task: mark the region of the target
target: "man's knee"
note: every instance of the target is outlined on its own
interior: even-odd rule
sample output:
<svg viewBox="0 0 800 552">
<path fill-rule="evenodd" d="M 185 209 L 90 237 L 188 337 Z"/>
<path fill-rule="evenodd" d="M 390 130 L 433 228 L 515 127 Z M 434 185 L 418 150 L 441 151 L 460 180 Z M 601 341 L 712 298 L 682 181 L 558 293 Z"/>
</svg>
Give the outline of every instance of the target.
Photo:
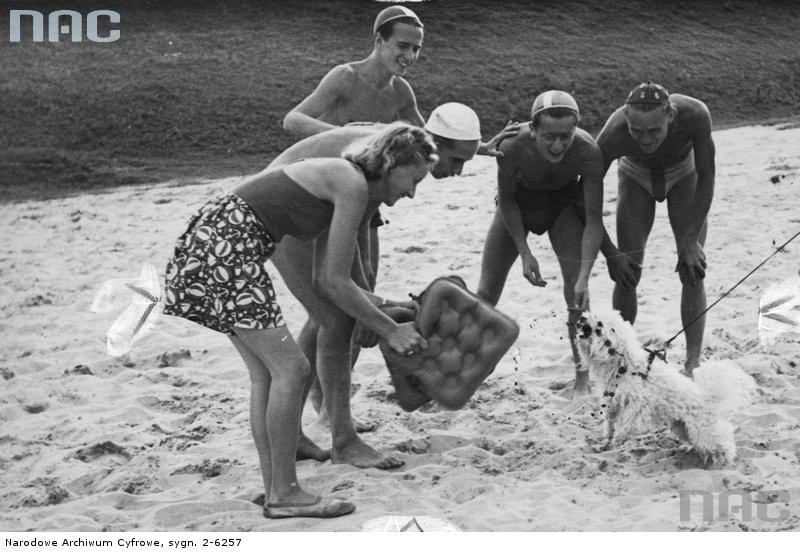
<svg viewBox="0 0 800 552">
<path fill-rule="evenodd" d="M 680 280 L 684 288 L 693 288 L 702 287 L 705 275 L 701 275 L 695 274 L 695 271 L 684 264 L 681 264 L 678 271 Z"/>
<path fill-rule="evenodd" d="M 632 295 L 636 296 L 638 291 L 638 286 L 640 282 L 641 278 L 641 273 L 634 281 L 633 285 L 623 284 L 619 282 L 614 282 L 614 287 L 612 292 L 614 295 L 627 296 Z"/>
</svg>

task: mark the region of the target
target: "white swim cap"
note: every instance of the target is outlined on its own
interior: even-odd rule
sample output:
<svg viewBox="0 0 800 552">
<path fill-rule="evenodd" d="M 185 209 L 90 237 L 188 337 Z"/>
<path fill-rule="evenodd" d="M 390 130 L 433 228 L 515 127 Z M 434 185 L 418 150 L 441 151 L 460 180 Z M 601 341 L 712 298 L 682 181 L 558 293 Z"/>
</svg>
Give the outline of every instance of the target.
<svg viewBox="0 0 800 552">
<path fill-rule="evenodd" d="M 462 141 L 481 140 L 480 123 L 477 114 L 469 107 L 461 103 L 451 102 L 438 106 L 430 115 L 424 127 L 429 133 L 445 138 Z"/>
<path fill-rule="evenodd" d="M 574 112 L 577 118 L 579 116 L 579 110 L 578 105 L 574 98 L 569 93 L 558 90 L 549 90 L 537 96 L 533 103 L 531 113 L 531 118 L 533 118 L 539 113 L 543 111 L 555 108 L 565 108 Z"/>
</svg>

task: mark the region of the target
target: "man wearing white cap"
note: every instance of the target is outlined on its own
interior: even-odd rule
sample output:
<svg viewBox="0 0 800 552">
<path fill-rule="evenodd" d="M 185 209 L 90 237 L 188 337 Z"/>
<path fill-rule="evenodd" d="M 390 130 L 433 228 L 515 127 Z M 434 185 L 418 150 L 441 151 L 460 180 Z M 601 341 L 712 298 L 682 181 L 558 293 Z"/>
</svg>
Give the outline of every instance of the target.
<svg viewBox="0 0 800 552">
<path fill-rule="evenodd" d="M 509 270 L 518 257 L 522 258 L 522 275 L 534 286 L 543 287 L 548 283 L 541 277 L 539 265 L 527 242 L 529 231 L 539 235 L 547 233 L 552 247 L 559 260 L 564 286 L 563 292 L 568 308 L 568 328 L 576 368 L 575 393 L 588 393 L 588 371 L 582 368 L 574 343 L 575 326 L 581 311 L 589 309 L 588 280 L 603 237 L 602 213 L 603 183 L 603 157 L 599 147 L 587 132 L 577 127 L 580 118 L 578 106 L 571 94 L 562 91 L 552 90 L 537 96 L 532 107 L 532 119 L 517 135 L 502 142 L 499 149 L 504 155 L 498 158 L 498 184 L 497 211 L 489 229 L 484 248 L 478 294 L 494 305 L 499 301 Z"/>
<path fill-rule="evenodd" d="M 272 259 L 287 286 L 308 312 L 309 318 L 298 337 L 298 343 L 319 376 L 329 415 L 332 435 L 332 449 L 330 454 L 334 463 L 348 463 L 360 467 L 396 468 L 404 463 L 398 458 L 381 454 L 366 444 L 357 436 L 350 413 L 350 372 L 352 363 L 351 342 L 355 321 L 315 290 L 312 271 L 313 243 L 286 238 L 278 244 Z M 474 111 L 463 104 L 449 103 L 435 109 L 425 127 L 432 134 L 437 145 L 439 160 L 430 172 L 436 179 L 460 174 L 465 162 L 474 156 L 481 142 L 479 120 Z M 371 126 L 349 126 L 338 128 L 306 138 L 287 149 L 270 164 L 270 168 L 308 157 L 337 157 L 350 144 L 375 132 L 381 125 Z M 301 434 L 298 443 L 298 457 L 325 460 L 329 454 Z M 354 278 L 364 289 L 368 287 L 358 255 L 354 262 Z M 321 397 L 317 397 L 315 406 L 320 407 Z"/>
</svg>

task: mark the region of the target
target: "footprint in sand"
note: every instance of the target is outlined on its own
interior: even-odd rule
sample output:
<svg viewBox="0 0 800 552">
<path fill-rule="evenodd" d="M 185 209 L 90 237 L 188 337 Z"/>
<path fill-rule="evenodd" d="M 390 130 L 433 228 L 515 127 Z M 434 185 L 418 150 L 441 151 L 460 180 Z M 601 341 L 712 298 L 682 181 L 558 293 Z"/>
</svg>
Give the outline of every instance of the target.
<svg viewBox="0 0 800 552">
<path fill-rule="evenodd" d="M 79 449 L 74 453 L 75 457 L 84 462 L 91 462 L 103 456 L 117 456 L 122 458 L 126 461 L 130 460 L 131 456 L 124 448 L 110 441 L 107 441 Z"/>
<path fill-rule="evenodd" d="M 161 492 L 162 490 L 152 478 L 142 475 L 137 475 L 123 483 L 120 487 L 123 493 L 134 495 L 141 495 Z"/>
<path fill-rule="evenodd" d="M 49 406 L 47 402 L 30 402 L 32 403 L 23 404 L 22 407 L 24 411 L 30 414 L 38 414 L 44 412 Z"/>
<path fill-rule="evenodd" d="M 69 369 L 65 369 L 64 375 L 94 375 L 89 366 L 83 364 L 79 364 Z"/>
<path fill-rule="evenodd" d="M 46 305 L 53 305 L 53 297 L 48 293 L 44 295 L 39 294 L 32 296 L 26 297 L 21 305 L 27 307 L 32 307 Z"/>
<path fill-rule="evenodd" d="M 69 498 L 69 494 L 64 488 L 57 484 L 56 480 L 52 478 L 37 478 L 22 487 L 34 488 L 34 494 L 25 496 L 20 502 L 20 506 L 25 507 L 36 507 L 60 504 Z"/>
<path fill-rule="evenodd" d="M 113 468 L 105 468 L 103 469 L 92 469 L 90 473 L 84 474 L 68 482 L 66 485 L 67 490 L 74 495 L 82 496 L 96 493 L 102 482 L 115 472 Z"/>
<path fill-rule="evenodd" d="M 172 353 L 165 352 L 157 357 L 159 368 L 172 367 L 180 366 L 180 361 L 184 359 L 191 359 L 191 352 L 185 349 Z"/>
<path fill-rule="evenodd" d="M 411 439 L 396 444 L 395 447 L 400 452 L 416 454 L 424 454 L 428 452 L 431 446 L 430 439 L 426 437 L 427 438 Z"/>
<path fill-rule="evenodd" d="M 189 464 L 175 470 L 169 475 L 190 474 L 200 474 L 205 479 L 216 477 L 220 475 L 226 471 L 229 465 L 236 465 L 241 463 L 239 461 L 222 458 L 215 461 L 207 459 L 200 464 Z"/>
<path fill-rule="evenodd" d="M 186 502 L 163 507 L 154 514 L 155 523 L 161 527 L 178 527 L 197 520 L 204 517 L 213 515 L 217 519 L 221 518 L 218 514 L 248 511 L 258 516 L 262 515 L 262 508 L 256 508 L 251 502 L 244 500 L 219 500 L 211 503 Z"/>
</svg>

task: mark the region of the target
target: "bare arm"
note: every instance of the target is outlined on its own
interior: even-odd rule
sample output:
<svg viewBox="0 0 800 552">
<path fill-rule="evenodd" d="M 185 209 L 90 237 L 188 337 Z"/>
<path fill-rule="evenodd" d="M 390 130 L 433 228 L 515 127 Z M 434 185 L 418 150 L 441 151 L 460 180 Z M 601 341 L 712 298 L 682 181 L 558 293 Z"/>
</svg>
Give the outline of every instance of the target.
<svg viewBox="0 0 800 552">
<path fill-rule="evenodd" d="M 708 214 L 713 197 L 715 182 L 715 148 L 711 133 L 711 119 L 706 107 L 702 104 L 702 112 L 698 113 L 699 118 L 695 123 L 695 131 L 693 137 L 693 144 L 697 177 L 696 191 L 688 215 L 688 227 L 682 236 L 676 236 L 678 244 L 678 261 L 675 271 L 680 271 L 683 265 L 686 269 L 692 281 L 704 278 L 707 265 L 705 253 L 699 241 L 700 234 Z"/>
<path fill-rule="evenodd" d="M 350 69 L 344 65 L 340 65 L 328 72 L 314 91 L 288 113 L 283 120 L 283 129 L 299 137 L 303 138 L 329 130 L 338 126 L 318 120 L 324 114 L 332 109 L 346 92 L 351 78 Z"/>
<path fill-rule="evenodd" d="M 512 154 L 507 157 L 500 157 L 498 161 L 498 209 L 508 232 L 522 260 L 523 276 L 534 285 L 543 287 L 547 283 L 541 279 L 538 264 L 527 243 L 527 233 L 524 228 L 520 208 L 515 196 L 516 184 L 516 164 Z"/>
<path fill-rule="evenodd" d="M 391 319 L 378 310 L 363 289 L 358 287 L 352 277 L 352 270 L 357 254 L 357 239 L 359 222 L 367 205 L 366 184 L 361 190 L 338 186 L 332 196 L 334 207 L 334 213 L 329 232 L 316 240 L 315 257 L 315 282 L 328 297 L 346 313 L 361 321 L 382 336 L 388 335 L 395 324 Z"/>
<path fill-rule="evenodd" d="M 498 149 L 499 145 L 505 139 L 516 135 L 520 132 L 521 124 L 510 119 L 504 128 L 488 142 L 481 142 L 476 153 L 480 155 L 499 157 L 503 157 L 503 152 Z"/>
<path fill-rule="evenodd" d="M 608 233 L 606 227 L 602 225 L 601 251 L 606 259 L 609 273 L 611 279 L 626 289 L 632 289 L 636 287 L 641 276 L 641 267 L 634 258 L 624 252 L 620 251 Z M 601 151 L 603 159 L 601 178 L 604 179 L 612 162 L 622 156 L 619 144 L 621 133 L 628 133 L 622 110 L 618 109 L 607 121 L 597 138 L 597 144 Z"/>
<path fill-rule="evenodd" d="M 397 87 L 399 95 L 399 105 L 402 105 L 398 111 L 398 116 L 399 120 L 405 121 L 417 126 L 423 127 L 425 122 L 419 111 L 413 90 L 407 82 L 401 78 L 397 78 Z"/>
<path fill-rule="evenodd" d="M 361 289 L 366 290 L 371 292 L 374 288 L 370 283 L 364 264 L 365 261 L 364 256 L 368 254 L 363 251 L 362 244 L 362 231 L 359 229 L 351 271 L 351 276 L 356 285 Z M 380 300 L 376 301 L 378 302 L 372 301 L 376 304 L 380 304 Z M 370 244 L 366 243 L 366 247 L 368 248 Z"/>
<path fill-rule="evenodd" d="M 690 222 L 685 238 L 696 241 L 708 214 L 713 199 L 715 184 L 715 146 L 711 133 L 711 122 L 710 115 L 706 111 L 703 118 L 698 123 L 698 127 L 693 140 L 693 144 L 697 177 L 697 186 L 689 217 Z"/>
<path fill-rule="evenodd" d="M 575 306 L 582 310 L 589 310 L 588 283 L 592 267 L 600 248 L 604 233 L 602 218 L 603 184 L 602 178 L 603 162 L 602 154 L 597 146 L 591 144 L 591 153 L 582 172 L 582 184 L 586 219 L 582 237 L 581 254 L 581 266 L 575 287 Z"/>
<path fill-rule="evenodd" d="M 427 346 L 425 340 L 414 331 L 412 325 L 399 325 L 377 308 L 367 292 L 359 288 L 351 277 L 352 264 L 355 256 L 358 228 L 367 205 L 368 192 L 366 181 L 351 167 L 347 167 L 348 174 L 339 174 L 343 171 L 330 171 L 328 200 L 335 206 L 329 233 L 317 239 L 315 251 L 315 281 L 326 296 L 345 312 L 385 339 L 392 348 L 400 353 Z"/>
<path fill-rule="evenodd" d="M 526 233 L 523 226 L 521 212 L 515 196 L 516 184 L 516 168 L 513 161 L 501 160 L 498 164 L 498 207 L 507 230 L 514 243 L 517 250 L 521 256 L 532 256 L 526 237 Z"/>
<path fill-rule="evenodd" d="M 612 162 L 620 157 L 619 149 L 617 145 L 619 128 L 621 121 L 624 120 L 621 110 L 617 109 L 609 118 L 604 125 L 597 137 L 596 142 L 601 151 L 603 161 L 601 177 L 603 180 L 609 169 Z M 603 254 L 607 259 L 611 259 L 621 255 L 621 253 L 603 226 L 603 236 L 601 248 Z"/>
</svg>

